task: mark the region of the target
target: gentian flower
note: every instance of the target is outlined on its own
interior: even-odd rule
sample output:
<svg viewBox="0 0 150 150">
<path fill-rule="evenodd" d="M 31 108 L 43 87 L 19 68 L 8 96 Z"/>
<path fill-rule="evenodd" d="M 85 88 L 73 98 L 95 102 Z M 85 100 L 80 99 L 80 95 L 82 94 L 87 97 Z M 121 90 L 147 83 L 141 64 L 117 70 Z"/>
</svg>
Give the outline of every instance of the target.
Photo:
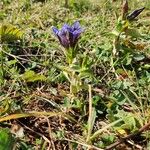
<svg viewBox="0 0 150 150">
<path fill-rule="evenodd" d="M 75 47 L 77 43 L 81 33 L 83 32 L 83 28 L 81 28 L 79 22 L 77 21 L 71 26 L 67 25 L 69 24 L 64 24 L 62 28 L 59 30 L 55 27 L 52 28 L 54 33 L 58 38 L 60 42 L 63 47 L 68 49 L 69 48 L 73 48 Z"/>
<path fill-rule="evenodd" d="M 127 18 L 130 22 L 131 21 L 137 17 L 145 8 L 144 6 L 143 8 L 137 9 L 133 11 L 133 12 L 128 15 L 127 14 Z"/>
<path fill-rule="evenodd" d="M 79 22 L 77 20 L 72 26 L 68 27 L 68 28 L 69 35 L 70 47 L 75 47 L 76 43 L 77 43 L 81 33 L 84 31 L 82 27 L 81 29 Z"/>
</svg>

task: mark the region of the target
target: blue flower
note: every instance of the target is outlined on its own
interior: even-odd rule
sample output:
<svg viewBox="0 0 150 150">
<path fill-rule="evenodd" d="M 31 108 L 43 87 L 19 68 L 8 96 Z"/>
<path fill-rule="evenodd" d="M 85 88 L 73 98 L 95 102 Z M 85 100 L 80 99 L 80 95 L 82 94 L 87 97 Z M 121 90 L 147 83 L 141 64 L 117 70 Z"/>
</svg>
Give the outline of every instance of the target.
<svg viewBox="0 0 150 150">
<path fill-rule="evenodd" d="M 137 9 L 135 10 L 127 16 L 127 19 L 130 21 L 134 20 L 145 8 L 144 6 L 143 8 Z"/>
<path fill-rule="evenodd" d="M 67 25 L 69 24 L 64 24 L 62 28 L 59 30 L 55 27 L 52 28 L 54 33 L 58 38 L 62 46 L 68 49 L 69 48 L 73 48 L 75 47 L 77 43 L 81 33 L 83 32 L 83 28 L 81 28 L 79 22 L 77 21 L 71 26 Z"/>
</svg>

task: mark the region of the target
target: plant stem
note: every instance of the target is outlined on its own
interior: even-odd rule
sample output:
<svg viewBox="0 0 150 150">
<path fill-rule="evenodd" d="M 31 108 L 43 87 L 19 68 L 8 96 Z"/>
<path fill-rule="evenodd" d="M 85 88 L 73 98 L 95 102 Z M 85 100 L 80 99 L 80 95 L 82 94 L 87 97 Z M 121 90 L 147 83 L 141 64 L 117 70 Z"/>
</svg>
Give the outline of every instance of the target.
<svg viewBox="0 0 150 150">
<path fill-rule="evenodd" d="M 1 62 L 0 71 L 0 86 L 2 86 L 4 78 L 3 79 L 4 75 L 4 70 L 3 57 L 3 53 L 2 48 L 1 46 L 0 53 L 0 58 L 1 60 L 0 64 Z"/>
<path fill-rule="evenodd" d="M 90 138 L 90 140 L 92 140 L 99 136 L 102 132 L 111 127 L 122 121 L 122 119 L 119 119 L 109 124 L 103 128 L 96 131 Z"/>
<path fill-rule="evenodd" d="M 65 0 L 65 7 L 68 8 L 69 6 L 69 0 Z"/>
<path fill-rule="evenodd" d="M 91 89 L 91 85 L 89 85 L 89 112 L 88 125 L 88 131 L 87 140 L 86 141 L 88 142 L 90 138 L 91 132 L 91 128 L 92 114 L 92 96 Z"/>
<path fill-rule="evenodd" d="M 95 110 L 92 106 L 92 92 L 91 85 L 89 85 L 89 110 L 88 125 L 88 132 L 86 142 L 89 143 L 90 142 L 90 138 L 94 124 L 95 120 L 96 113 L 95 115 Z"/>
</svg>

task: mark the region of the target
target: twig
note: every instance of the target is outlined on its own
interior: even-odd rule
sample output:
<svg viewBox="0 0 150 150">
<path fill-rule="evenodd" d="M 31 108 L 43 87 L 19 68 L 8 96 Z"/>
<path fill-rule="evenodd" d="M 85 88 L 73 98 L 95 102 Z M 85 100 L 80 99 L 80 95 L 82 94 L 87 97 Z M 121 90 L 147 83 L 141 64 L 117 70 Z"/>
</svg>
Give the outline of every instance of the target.
<svg viewBox="0 0 150 150">
<path fill-rule="evenodd" d="M 52 147 L 53 150 L 57 150 L 55 149 L 55 145 L 53 141 L 52 133 L 51 129 L 50 120 L 49 121 L 48 117 L 45 117 L 47 121 L 48 125 L 49 136 L 51 143 L 52 144 L 48 146 L 50 146 L 49 148 L 49 150 L 51 146 Z"/>
<path fill-rule="evenodd" d="M 114 148 L 127 140 L 132 138 L 142 133 L 143 131 L 148 130 L 148 129 L 150 126 L 150 122 L 148 122 L 148 123 L 139 129 L 138 132 L 131 134 L 127 135 L 127 136 L 122 138 L 118 141 L 114 143 L 107 147 L 106 148 L 105 150 L 110 150 Z"/>
<path fill-rule="evenodd" d="M 100 148 L 99 148 L 93 145 L 91 145 L 84 143 L 72 140 L 65 138 L 64 140 L 74 143 L 76 143 L 83 146 L 89 148 L 87 149 L 98 150 L 105 150 Z"/>
<path fill-rule="evenodd" d="M 42 134 L 36 131 L 35 131 L 21 122 L 19 121 L 18 121 L 23 127 L 34 133 L 43 138 L 46 142 L 50 143 L 50 140 Z"/>
<path fill-rule="evenodd" d="M 12 58 L 17 59 L 29 62 L 34 62 L 36 61 L 34 61 L 27 59 L 14 55 L 10 53 L 5 52 L 7 51 L 2 50 L 2 52 L 9 56 L 14 57 Z M 42 63 L 35 62 L 38 64 L 38 65 L 43 66 L 44 66 Z"/>
<path fill-rule="evenodd" d="M 128 143 L 133 146 L 140 150 L 142 150 L 142 147 L 140 145 L 136 144 L 133 144 L 135 143 L 130 140 L 127 140 Z"/>
</svg>

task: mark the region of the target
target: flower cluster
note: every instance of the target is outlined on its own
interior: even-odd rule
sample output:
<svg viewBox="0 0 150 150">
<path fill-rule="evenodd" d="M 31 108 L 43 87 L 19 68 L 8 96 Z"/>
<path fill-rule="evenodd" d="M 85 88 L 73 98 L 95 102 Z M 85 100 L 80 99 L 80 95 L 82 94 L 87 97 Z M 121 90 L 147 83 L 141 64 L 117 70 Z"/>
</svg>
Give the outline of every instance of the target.
<svg viewBox="0 0 150 150">
<path fill-rule="evenodd" d="M 67 49 L 72 48 L 74 48 L 75 47 L 77 43 L 81 33 L 83 32 L 83 27 L 82 29 L 78 21 L 77 21 L 71 26 L 67 24 L 64 24 L 63 27 L 59 30 L 55 27 L 52 28 L 54 33 L 58 38 L 62 46 Z"/>
</svg>

